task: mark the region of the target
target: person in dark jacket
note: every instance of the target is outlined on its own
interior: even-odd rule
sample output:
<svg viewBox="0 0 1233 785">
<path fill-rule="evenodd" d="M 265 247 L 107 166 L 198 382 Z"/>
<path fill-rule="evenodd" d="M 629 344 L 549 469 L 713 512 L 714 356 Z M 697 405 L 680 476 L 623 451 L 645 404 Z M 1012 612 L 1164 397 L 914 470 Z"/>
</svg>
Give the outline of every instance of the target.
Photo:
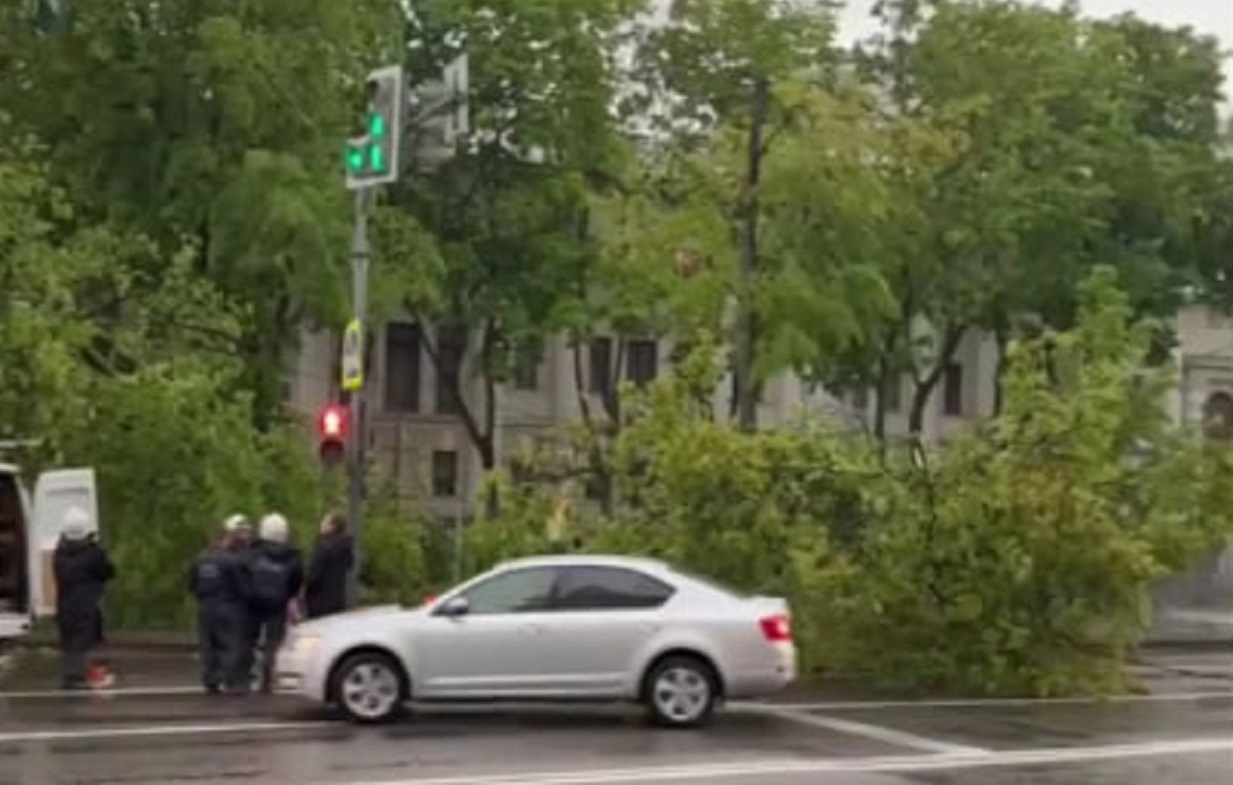
<svg viewBox="0 0 1233 785">
<path fill-rule="evenodd" d="M 257 632 L 255 643 L 261 648 L 260 688 L 264 692 L 271 692 L 276 654 L 285 637 L 288 623 L 289 605 L 299 594 L 303 585 L 303 560 L 299 549 L 289 544 L 289 526 L 285 517 L 276 512 L 263 517 L 259 525 L 258 536 L 250 551 L 250 564 L 253 592 L 250 605 Z"/>
<path fill-rule="evenodd" d="M 198 603 L 198 641 L 204 687 L 209 694 L 219 694 L 224 688 L 231 693 L 246 693 L 250 686 L 251 624 L 249 610 L 251 592 L 251 577 L 246 559 L 247 537 L 246 526 L 233 515 L 224 525 L 224 533 L 218 544 L 202 552 L 193 563 L 188 579 L 188 586 Z"/>
<path fill-rule="evenodd" d="M 305 586 L 306 616 L 311 619 L 344 611 L 347 606 L 347 586 L 348 576 L 354 564 L 354 545 L 351 535 L 346 531 L 347 521 L 340 513 L 330 513 L 322 520 L 319 536 L 315 546 Z"/>
<path fill-rule="evenodd" d="M 62 660 L 62 681 L 64 689 L 82 689 L 91 686 L 86 678 L 89 654 L 101 641 L 101 603 L 106 583 L 114 577 L 115 571 L 105 551 L 92 535 L 88 512 L 74 505 L 66 510 L 62 520 L 62 535 L 53 554 L 53 570 L 56 587 L 56 616 Z"/>
</svg>

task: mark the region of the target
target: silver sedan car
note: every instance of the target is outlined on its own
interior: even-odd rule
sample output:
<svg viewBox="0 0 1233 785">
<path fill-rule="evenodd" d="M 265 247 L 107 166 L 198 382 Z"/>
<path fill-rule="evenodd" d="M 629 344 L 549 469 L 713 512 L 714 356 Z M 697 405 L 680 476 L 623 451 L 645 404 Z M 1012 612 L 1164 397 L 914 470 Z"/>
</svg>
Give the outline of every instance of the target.
<svg viewBox="0 0 1233 785">
<path fill-rule="evenodd" d="M 337 705 L 354 722 L 375 723 L 395 717 L 409 701 L 627 701 L 644 703 L 655 722 L 670 727 L 691 727 L 709 720 L 718 700 L 758 697 L 781 690 L 796 678 L 796 658 L 787 603 L 782 599 L 744 595 L 651 559 L 610 556 L 567 555 L 530 558 L 503 563 L 414 609 L 387 607 L 360 610 L 301 624 L 293 629 L 278 656 L 276 670 L 280 687 L 319 702 Z"/>
</svg>

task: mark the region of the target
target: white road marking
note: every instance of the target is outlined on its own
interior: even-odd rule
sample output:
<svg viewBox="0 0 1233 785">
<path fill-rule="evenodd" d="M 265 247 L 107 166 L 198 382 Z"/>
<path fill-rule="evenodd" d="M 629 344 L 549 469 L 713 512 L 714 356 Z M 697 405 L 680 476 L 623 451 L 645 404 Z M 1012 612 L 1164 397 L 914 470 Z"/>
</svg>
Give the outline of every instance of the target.
<svg viewBox="0 0 1233 785">
<path fill-rule="evenodd" d="M 990 708 L 1024 706 L 1117 704 L 1122 703 L 1187 702 L 1207 700 L 1233 700 L 1233 690 L 1224 690 L 1112 696 L 1104 698 L 1075 697 L 1071 698 L 1021 698 L 886 700 L 848 700 L 815 702 L 735 701 L 728 704 L 730 708 L 740 709 L 757 708 L 770 708 L 800 711 L 824 711 L 898 709 L 903 708 Z M 176 686 L 113 688 L 105 690 L 85 691 L 44 690 L 0 692 L 0 700 L 41 700 L 83 698 L 91 698 L 101 696 L 130 697 L 150 697 L 204 694 L 201 686 Z M 452 708 L 447 704 L 430 704 L 436 709 L 446 711 Z M 475 704 L 458 704 L 462 710 L 475 711 Z M 501 702 L 491 705 L 506 708 L 522 705 Z M 295 694 L 295 690 L 275 690 L 276 694 Z M 552 704 L 537 703 L 532 705 L 551 708 Z"/>
<path fill-rule="evenodd" d="M 756 706 L 805 711 L 825 711 L 927 708 L 990 708 L 1057 705 L 1062 706 L 1140 703 L 1190 702 L 1209 700 L 1233 700 L 1233 690 L 1221 690 L 1135 695 L 1121 695 L 1102 698 L 1080 697 L 1036 698 L 1021 698 L 886 700 L 849 700 L 793 703 L 766 701 L 733 703 L 732 706 Z"/>
<path fill-rule="evenodd" d="M 169 686 L 167 687 L 148 687 L 114 688 L 99 690 L 44 690 L 0 692 L 0 700 L 29 700 L 79 698 L 90 698 L 102 696 L 175 696 L 193 694 L 205 694 L 201 686 Z"/>
<path fill-rule="evenodd" d="M 253 722 L 205 725 L 159 725 L 113 728 L 84 728 L 20 731 L 0 734 L 0 745 L 49 741 L 136 737 L 164 737 L 190 735 L 206 735 L 236 733 L 262 733 L 330 727 L 327 723 L 308 721 L 291 722 Z"/>
<path fill-rule="evenodd" d="M 748 710 L 810 727 L 868 739 L 886 744 L 924 752 L 940 754 L 987 754 L 988 750 L 977 747 L 946 742 L 891 728 L 836 718 L 807 714 L 784 707 L 776 706 Z"/>
<path fill-rule="evenodd" d="M 1111 760 L 1226 752 L 1233 752 L 1233 738 L 1224 738 L 1095 747 L 1038 749 L 974 755 L 946 754 L 804 761 L 797 759 L 601 770 L 543 771 L 512 774 L 435 777 L 362 783 L 354 782 L 348 785 L 609 785 L 613 783 L 707 780 L 719 778 L 745 778 L 836 773 L 879 773 L 939 771 L 981 768 L 1069 764 Z"/>
</svg>

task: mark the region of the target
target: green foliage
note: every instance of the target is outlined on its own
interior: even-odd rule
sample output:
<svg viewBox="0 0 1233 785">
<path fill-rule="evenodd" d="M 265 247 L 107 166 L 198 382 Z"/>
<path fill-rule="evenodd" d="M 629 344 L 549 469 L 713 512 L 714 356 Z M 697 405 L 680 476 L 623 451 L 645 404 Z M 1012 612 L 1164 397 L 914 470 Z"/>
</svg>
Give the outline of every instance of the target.
<svg viewBox="0 0 1233 785">
<path fill-rule="evenodd" d="M 396 491 L 389 481 L 379 479 L 372 483 L 363 526 L 361 582 L 361 601 L 370 604 L 396 603 L 410 606 L 419 605 L 431 584 L 425 558 L 425 538 L 427 534 L 423 522 L 408 514 L 398 505 Z"/>
<path fill-rule="evenodd" d="M 893 686 L 978 693 L 1044 695 L 1115 692 L 1127 685 L 1126 657 L 1144 633 L 1147 584 L 1167 570 L 1183 565 L 1230 533 L 1230 455 L 1167 431 L 1160 401 L 1162 378 L 1141 372 L 1150 331 L 1131 320 L 1131 308 L 1110 269 L 1098 269 L 1085 285 L 1076 329 L 1015 347 L 1012 355 L 1005 412 L 914 467 L 884 463 L 870 447 L 808 422 L 782 431 L 747 434 L 710 418 L 697 393 L 714 384 L 715 347 L 701 345 L 677 375 L 633 394 L 610 457 L 621 499 L 611 519 L 582 506 L 562 540 L 551 536 L 553 512 L 570 487 L 512 486 L 503 518 L 471 529 L 468 567 L 481 570 L 501 558 L 563 547 L 652 554 L 750 591 L 786 596 L 793 606 L 805 668 L 815 671 L 865 675 Z M 542 460 L 570 465 L 569 444 Z"/>
<path fill-rule="evenodd" d="M 1229 534 L 1233 455 L 1170 429 L 1158 402 L 1165 378 L 1139 370 L 1159 339 L 1138 316 L 1170 316 L 1187 291 L 1228 306 L 1233 170 L 1218 154 L 1219 51 L 1211 40 L 1126 17 L 1102 22 L 1017 2 L 880 2 L 884 36 L 849 54 L 835 50 L 830 5 L 759 0 L 675 0 L 663 25 L 644 24 L 642 0 L 431 0 L 408 7 L 385 0 L 169 0 L 155 4 L 75 0 L 71 17 L 35 30 L 22 3 L 0 11 L 0 437 L 44 439 L 25 467 L 90 464 L 99 472 L 105 535 L 121 568 L 108 613 L 118 626 L 183 626 L 190 611 L 182 573 L 228 512 L 284 512 L 307 547 L 325 506 L 339 502 L 338 477 L 322 476 L 296 422 L 282 410 L 282 378 L 302 327 L 338 327 L 345 317 L 348 205 L 338 156 L 357 116 L 357 78 L 373 65 L 403 60 L 416 82 L 464 48 L 470 58 L 472 131 L 451 162 L 378 195 L 371 210 L 374 317 L 417 316 L 440 328 L 465 328 L 471 351 L 456 390 L 464 426 L 486 469 L 500 466 L 495 412 L 515 354 L 559 337 L 670 338 L 694 351 L 670 376 L 644 390 L 625 386 L 594 417 L 580 388 L 584 426 L 491 483 L 501 516 L 468 526 L 460 565 L 468 574 L 514 554 L 572 550 L 654 553 L 738 586 L 791 599 L 806 668 L 965 691 L 1050 694 L 1119 688 L 1126 654 L 1143 632 L 1144 586 Z M 1001 413 L 918 466 L 808 420 L 764 434 L 737 433 L 711 411 L 735 299 L 752 308 L 759 380 L 788 369 L 838 390 L 912 377 L 914 427 L 960 337 L 972 330 L 1036 336 L 1007 353 Z M 413 603 L 452 577 L 453 533 L 399 507 L 393 488 L 374 482 L 363 539 L 365 600 Z M 753 84 L 770 83 L 765 123 L 756 123 Z M 426 331 L 429 359 L 439 363 L 440 330 Z M 580 492 L 602 478 L 599 509 Z"/>
<path fill-rule="evenodd" d="M 30 471 L 46 465 L 93 465 L 98 475 L 104 536 L 120 569 L 109 599 L 109 624 L 132 627 L 187 625 L 191 608 L 184 580 L 191 558 L 215 537 L 223 515 L 239 510 L 255 516 L 276 508 L 295 518 L 319 514 L 321 501 L 304 435 L 292 424 L 255 432 L 251 397 L 233 392 L 245 369 L 233 352 L 242 311 L 193 271 L 191 250 L 163 258 L 148 239 L 110 224 L 80 225 L 63 191 L 49 183 L 44 170 L 21 160 L 38 157 L 38 145 L 17 143 L 8 134 L 0 153 L 0 277 L 7 282 L 0 293 L 0 432 L 7 437 L 43 439 L 44 449 L 22 461 Z"/>
<path fill-rule="evenodd" d="M 233 0 L 205 3 L 174 0 L 144 7 L 104 0 L 74 0 L 71 23 L 47 37 L 32 29 L 22 2 L 0 9 L 1 105 L 16 118 L 14 126 L 48 144 L 42 155 L 49 180 L 72 196 L 74 225 L 84 227 L 105 223 L 145 235 L 159 252 L 145 259 L 130 298 L 154 297 L 167 266 L 188 244 L 192 251 L 192 269 L 239 306 L 239 337 L 227 348 L 249 361 L 237 384 L 254 396 L 254 420 L 261 428 L 277 420 L 282 361 L 305 321 L 332 324 L 343 322 L 347 199 L 340 186 L 340 150 L 352 123 L 354 80 L 376 51 L 397 51 L 386 43 L 399 11 L 384 0 L 344 4 L 326 1 L 249 3 Z"/>
<path fill-rule="evenodd" d="M 1096 265 L 1113 264 L 1137 314 L 1172 317 L 1185 284 L 1210 262 L 1229 171 L 1218 163 L 1214 84 L 1220 81 L 1220 62 L 1211 43 L 1188 30 L 1168 30 L 1129 18 L 1104 23 L 1083 18 L 1073 9 L 1051 10 L 1024 3 L 998 1 L 978 3 L 887 3 L 882 6 L 885 35 L 863 45 L 860 58 L 865 76 L 880 88 L 889 129 L 908 123 L 944 141 L 946 146 L 890 145 L 880 178 L 899 207 L 874 258 L 898 307 L 864 323 L 865 340 L 849 347 L 826 379 L 838 385 L 857 377 L 868 387 L 908 373 L 915 387 L 911 425 L 919 431 L 921 411 L 963 334 L 973 328 L 994 332 L 1003 345 L 1025 319 L 1064 329 L 1076 319 L 1078 285 Z M 1165 95 L 1186 95 L 1186 101 L 1168 100 Z"/>
<path fill-rule="evenodd" d="M 303 521 L 315 521 L 320 510 L 319 485 L 309 467 L 312 459 L 304 440 L 280 428 L 263 435 L 252 430 L 250 405 L 244 399 L 230 400 L 221 396 L 217 379 L 189 368 L 165 366 L 148 368 L 134 375 L 98 384 L 92 395 L 92 417 L 88 427 L 67 440 L 66 453 L 75 464 L 95 466 L 98 475 L 103 535 L 118 566 L 118 578 L 108 593 L 108 623 L 122 628 L 187 627 L 194 607 L 185 585 L 188 568 L 196 554 L 219 536 L 222 519 L 232 512 L 242 512 L 255 521 L 268 511 L 282 511 L 303 532 Z M 298 545 L 312 544 L 301 535 Z"/>
<path fill-rule="evenodd" d="M 1115 691 L 1126 685 L 1125 659 L 1145 631 L 1147 583 L 1170 567 L 1186 563 L 1231 529 L 1226 499 L 1212 495 L 1216 478 L 1228 478 L 1228 457 L 1164 434 L 1159 380 L 1140 376 L 1147 349 L 1147 331 L 1130 322 L 1129 299 L 1115 287 L 1112 270 L 1099 268 L 1085 285 L 1078 325 L 1073 331 L 1016 347 L 1012 354 L 1005 411 L 984 432 L 971 433 L 947 450 L 938 467 L 917 478 L 927 492 L 917 505 L 884 522 L 868 542 L 857 610 L 858 634 L 880 646 L 860 653 L 864 664 L 895 680 L 928 687 L 946 686 L 972 692 L 1046 695 Z"/>
</svg>

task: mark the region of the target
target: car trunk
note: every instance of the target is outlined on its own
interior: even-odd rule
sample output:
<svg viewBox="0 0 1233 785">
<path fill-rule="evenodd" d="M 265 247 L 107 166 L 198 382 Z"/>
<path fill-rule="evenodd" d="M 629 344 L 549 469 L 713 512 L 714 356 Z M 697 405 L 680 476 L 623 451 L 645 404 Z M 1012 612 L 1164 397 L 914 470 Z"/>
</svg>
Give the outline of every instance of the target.
<svg viewBox="0 0 1233 785">
<path fill-rule="evenodd" d="M 762 615 L 768 616 L 773 615 L 790 615 L 790 607 L 786 600 L 780 597 L 760 596 L 752 596 L 745 599 L 746 603 L 757 610 Z"/>
</svg>

